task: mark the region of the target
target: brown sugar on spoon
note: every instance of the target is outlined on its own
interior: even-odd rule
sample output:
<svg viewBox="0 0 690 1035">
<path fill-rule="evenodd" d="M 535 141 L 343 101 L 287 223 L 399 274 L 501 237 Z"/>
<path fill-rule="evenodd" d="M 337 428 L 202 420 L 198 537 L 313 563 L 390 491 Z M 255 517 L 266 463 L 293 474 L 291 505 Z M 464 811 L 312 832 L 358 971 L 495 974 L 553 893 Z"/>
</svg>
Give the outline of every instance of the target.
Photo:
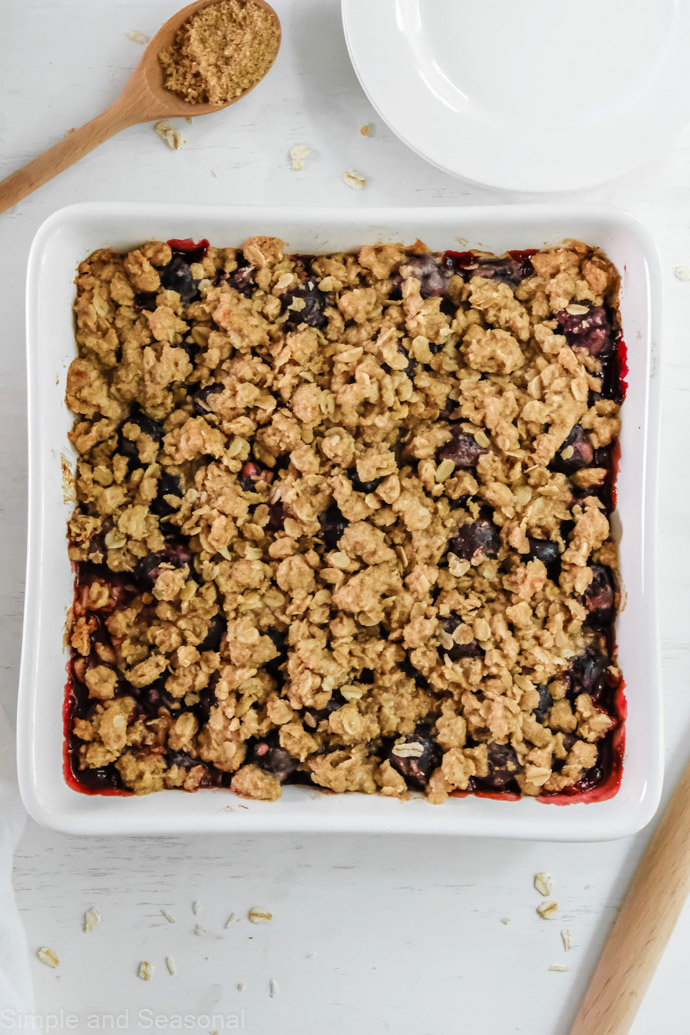
<svg viewBox="0 0 690 1035">
<path fill-rule="evenodd" d="M 159 56 L 165 88 L 191 103 L 224 104 L 256 85 L 268 70 L 275 58 L 280 44 L 280 30 L 271 11 L 250 0 L 221 0 L 197 11 L 180 26 L 171 43 Z"/>
</svg>

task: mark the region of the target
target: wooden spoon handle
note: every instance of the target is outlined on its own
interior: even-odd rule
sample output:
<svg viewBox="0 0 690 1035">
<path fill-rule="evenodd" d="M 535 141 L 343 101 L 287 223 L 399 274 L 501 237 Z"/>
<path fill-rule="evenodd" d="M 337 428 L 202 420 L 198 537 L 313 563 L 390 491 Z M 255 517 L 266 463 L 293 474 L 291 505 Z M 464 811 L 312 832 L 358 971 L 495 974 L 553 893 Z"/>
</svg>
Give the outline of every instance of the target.
<svg viewBox="0 0 690 1035">
<path fill-rule="evenodd" d="M 690 890 L 690 764 L 688 764 L 667 808 L 641 860 L 571 1031 L 570 1035 L 624 1035 L 628 1032 Z"/>
<path fill-rule="evenodd" d="M 113 135 L 138 120 L 130 115 L 127 109 L 117 103 L 84 125 L 67 133 L 61 140 L 20 169 L 0 182 L 0 213 L 5 211 L 83 157 Z"/>
</svg>

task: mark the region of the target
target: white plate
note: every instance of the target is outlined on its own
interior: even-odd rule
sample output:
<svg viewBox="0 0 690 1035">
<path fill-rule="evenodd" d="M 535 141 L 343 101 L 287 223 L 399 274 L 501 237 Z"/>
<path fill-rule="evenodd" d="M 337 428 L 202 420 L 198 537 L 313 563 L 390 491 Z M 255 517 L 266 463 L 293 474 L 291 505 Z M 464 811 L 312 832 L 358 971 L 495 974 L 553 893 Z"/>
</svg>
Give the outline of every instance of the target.
<svg viewBox="0 0 690 1035">
<path fill-rule="evenodd" d="M 308 210 L 103 203 L 78 205 L 55 213 L 39 228 L 29 258 L 27 293 L 29 426 L 29 517 L 26 596 L 19 701 L 18 752 L 21 791 L 28 810 L 40 823 L 63 831 L 82 834 L 163 834 L 224 831 L 330 831 L 439 833 L 564 840 L 607 839 L 634 833 L 652 817 L 658 803 L 662 779 L 661 710 L 654 590 L 654 521 L 659 379 L 654 377 L 660 277 L 655 247 L 641 224 L 617 210 L 569 206 L 375 210 Z M 218 245 L 238 245 L 254 233 L 279 235 L 298 253 L 351 249 L 370 241 L 424 239 L 432 249 L 477 247 L 499 252 L 556 243 L 573 234 L 605 249 L 622 273 L 622 318 L 629 349 L 629 391 L 623 410 L 622 457 L 618 486 L 619 511 L 622 519 L 621 566 L 628 602 L 618 621 L 619 656 L 627 684 L 629 713 L 622 785 L 617 795 L 606 802 L 560 806 L 530 800 L 502 801 L 469 796 L 435 807 L 419 796 L 408 802 L 360 795 L 328 795 L 298 786 L 286 786 L 282 799 L 273 803 L 238 800 L 229 790 L 164 791 L 144 797 L 92 796 L 73 791 L 63 780 L 63 701 L 68 653 L 63 642 L 65 616 L 73 598 L 73 575 L 66 554 L 65 524 L 73 505 L 64 499 L 61 456 L 74 457 L 66 438 L 73 419 L 64 403 L 66 371 L 75 351 L 72 311 L 75 266 L 94 249 L 107 246 L 125 250 L 149 238 L 208 238 Z"/>
<path fill-rule="evenodd" d="M 442 170 L 487 185 L 519 191 L 556 191 L 583 188 L 607 181 L 651 159 L 690 119 L 688 56 L 690 49 L 690 2 L 684 0 L 395 0 L 342 0 L 343 23 L 350 55 L 361 84 L 380 115 L 404 142 Z"/>
</svg>

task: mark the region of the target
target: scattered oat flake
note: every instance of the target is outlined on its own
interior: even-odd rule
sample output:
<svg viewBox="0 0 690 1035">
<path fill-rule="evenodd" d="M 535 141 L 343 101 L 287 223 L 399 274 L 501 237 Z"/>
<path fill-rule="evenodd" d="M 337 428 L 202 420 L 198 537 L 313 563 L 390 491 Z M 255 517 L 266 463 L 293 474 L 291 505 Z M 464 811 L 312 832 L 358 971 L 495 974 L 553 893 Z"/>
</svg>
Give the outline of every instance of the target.
<svg viewBox="0 0 690 1035">
<path fill-rule="evenodd" d="M 275 998 L 279 992 L 279 986 L 277 981 L 272 977 L 269 982 L 269 994 L 271 998 Z"/>
<path fill-rule="evenodd" d="M 572 945 L 571 932 L 569 929 L 562 929 L 561 932 L 561 938 L 562 938 L 565 950 L 568 951 L 572 949 Z"/>
<path fill-rule="evenodd" d="M 289 155 L 291 163 L 291 167 L 293 171 L 301 171 L 304 165 L 304 162 L 312 150 L 305 144 L 293 146 L 290 150 Z"/>
<path fill-rule="evenodd" d="M 558 903 L 553 901 L 549 902 L 542 902 L 536 909 L 537 913 L 544 919 L 551 919 L 557 914 L 558 908 Z"/>
<path fill-rule="evenodd" d="M 234 922 L 238 920 L 238 918 L 234 912 L 229 915 L 226 921 L 224 927 L 227 928 Z"/>
<path fill-rule="evenodd" d="M 138 30 L 130 30 L 125 33 L 126 37 L 135 42 L 143 45 L 146 44 L 150 41 L 150 37 L 144 33 Z"/>
<path fill-rule="evenodd" d="M 55 968 L 61 963 L 58 954 L 54 949 L 47 947 L 40 947 L 37 952 L 37 956 L 40 961 L 48 967 Z"/>
<path fill-rule="evenodd" d="M 534 875 L 534 887 L 542 896 L 547 897 L 552 893 L 553 887 L 553 881 L 551 876 L 545 872 L 540 872 Z"/>
<path fill-rule="evenodd" d="M 93 930 L 101 920 L 101 915 L 95 908 L 90 908 L 85 912 L 82 926 L 84 932 L 89 932 Z"/>
<path fill-rule="evenodd" d="M 152 978 L 154 971 L 153 965 L 148 961 L 141 961 L 138 970 L 138 976 L 141 980 L 148 981 Z"/>
<path fill-rule="evenodd" d="M 690 266 L 677 266 L 674 271 L 674 274 L 677 279 L 683 281 L 690 281 Z"/>
<path fill-rule="evenodd" d="M 165 956 L 165 962 L 166 966 L 170 975 L 175 975 L 176 971 L 174 959 L 170 956 Z"/>
<path fill-rule="evenodd" d="M 510 918 L 506 916 L 501 919 L 501 923 L 504 925 L 508 925 L 511 921 Z"/>
<path fill-rule="evenodd" d="M 172 924 L 176 923 L 176 918 L 170 913 L 162 908 L 161 913 L 168 922 Z"/>
<path fill-rule="evenodd" d="M 245 990 L 247 985 L 243 982 L 239 982 L 237 985 L 237 990 L 241 992 Z"/>
<path fill-rule="evenodd" d="M 206 928 L 200 924 L 196 924 L 194 929 L 194 933 L 199 936 L 203 935 L 207 933 Z"/>
<path fill-rule="evenodd" d="M 192 910 L 194 914 L 195 915 L 199 915 L 201 911 L 201 905 L 199 901 L 195 900 L 192 905 Z"/>
<path fill-rule="evenodd" d="M 154 129 L 159 136 L 168 144 L 171 149 L 176 150 L 186 145 L 186 139 L 182 131 L 173 127 L 166 119 L 158 122 L 154 124 Z"/>
<path fill-rule="evenodd" d="M 568 969 L 567 965 L 551 964 L 548 969 L 553 972 L 566 972 Z"/>
<path fill-rule="evenodd" d="M 257 907 L 252 907 L 248 912 L 248 919 L 255 924 L 261 924 L 269 922 L 272 918 L 273 914 L 267 910 Z"/>
<path fill-rule="evenodd" d="M 371 124 L 367 123 L 360 128 L 360 134 L 365 137 L 369 137 L 371 133 Z"/>
<path fill-rule="evenodd" d="M 343 182 L 349 187 L 354 190 L 363 190 L 366 184 L 366 179 L 360 174 L 352 170 L 346 170 L 343 174 Z"/>
</svg>

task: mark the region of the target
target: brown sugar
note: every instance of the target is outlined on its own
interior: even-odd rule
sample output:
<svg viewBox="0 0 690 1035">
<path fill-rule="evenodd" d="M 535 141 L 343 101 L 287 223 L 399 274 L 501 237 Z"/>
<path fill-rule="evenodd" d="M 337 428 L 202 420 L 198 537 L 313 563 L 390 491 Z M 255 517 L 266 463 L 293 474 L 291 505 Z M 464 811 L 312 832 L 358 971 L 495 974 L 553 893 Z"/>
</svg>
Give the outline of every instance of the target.
<svg viewBox="0 0 690 1035">
<path fill-rule="evenodd" d="M 195 13 L 182 24 L 175 35 L 171 45 L 159 55 L 165 88 L 191 103 L 225 104 L 256 85 L 266 73 L 275 59 L 280 43 L 280 28 L 272 11 L 250 0 L 220 0 Z"/>
</svg>

